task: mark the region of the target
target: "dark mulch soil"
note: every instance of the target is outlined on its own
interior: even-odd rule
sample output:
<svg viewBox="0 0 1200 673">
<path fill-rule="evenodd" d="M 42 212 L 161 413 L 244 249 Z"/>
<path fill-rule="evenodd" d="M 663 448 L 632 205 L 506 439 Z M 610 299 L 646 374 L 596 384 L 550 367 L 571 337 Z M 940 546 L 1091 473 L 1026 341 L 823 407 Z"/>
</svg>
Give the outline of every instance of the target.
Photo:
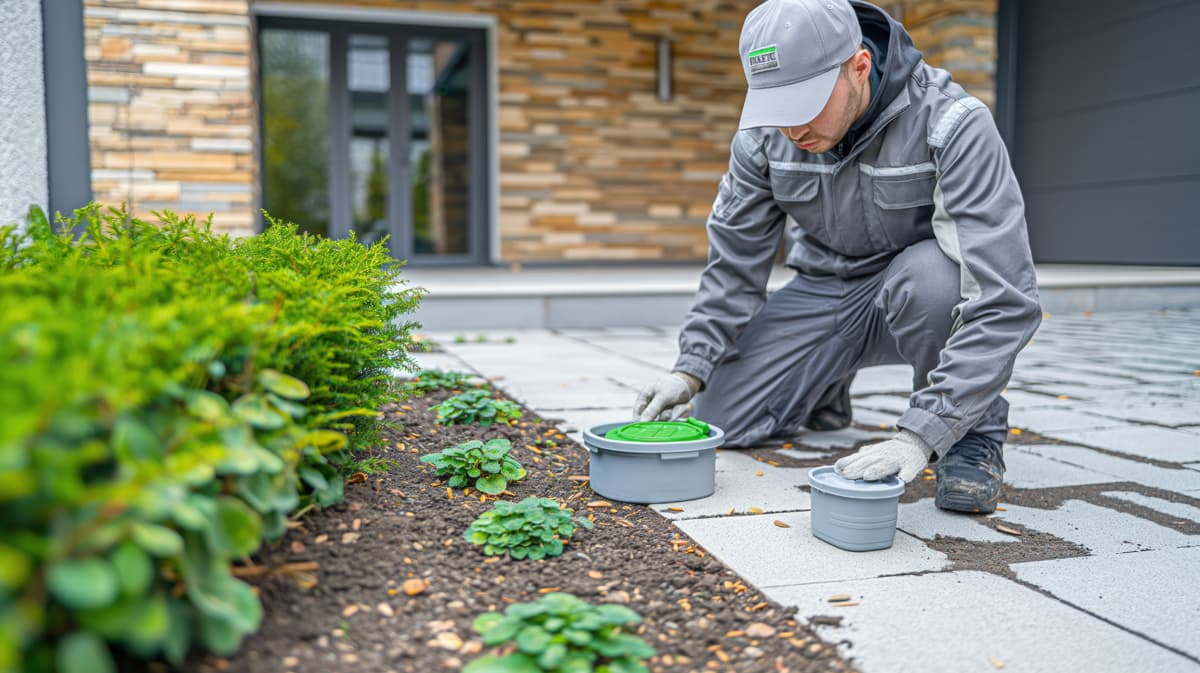
<svg viewBox="0 0 1200 673">
<path fill-rule="evenodd" d="M 648 507 L 628 505 L 588 506 L 600 499 L 582 482 L 569 477 L 587 475 L 587 452 L 538 419 L 526 416 L 519 425 L 489 428 L 436 426 L 429 407 L 450 394 L 443 392 L 384 411 L 404 429 L 388 433 L 387 449 L 377 455 L 398 461 L 398 467 L 347 487 L 345 504 L 302 516 L 283 540 L 262 551 L 255 560 L 260 570 L 274 569 L 250 580 L 259 587 L 265 613 L 261 632 L 247 639 L 238 655 L 228 660 L 211 657 L 189 664 L 189 671 L 390 671 L 420 673 L 457 670 L 484 650 L 469 625 L 478 614 L 513 603 L 536 600 L 544 592 L 565 590 L 593 603 L 626 603 L 646 619 L 638 631 L 659 653 L 648 663 L 654 672 L 728 671 L 762 673 L 847 671 L 852 665 L 838 658 L 833 647 L 793 620 L 791 611 L 767 600 Z M 556 498 L 594 519 L 595 530 L 578 530 L 562 556 L 540 561 L 490 560 L 461 536 L 471 522 L 495 501 L 473 492 L 449 491 L 418 458 L 461 441 L 507 437 L 529 476 L 509 487 L 514 501 L 531 495 Z M 428 582 L 424 592 L 410 597 L 399 587 L 410 578 Z"/>
</svg>

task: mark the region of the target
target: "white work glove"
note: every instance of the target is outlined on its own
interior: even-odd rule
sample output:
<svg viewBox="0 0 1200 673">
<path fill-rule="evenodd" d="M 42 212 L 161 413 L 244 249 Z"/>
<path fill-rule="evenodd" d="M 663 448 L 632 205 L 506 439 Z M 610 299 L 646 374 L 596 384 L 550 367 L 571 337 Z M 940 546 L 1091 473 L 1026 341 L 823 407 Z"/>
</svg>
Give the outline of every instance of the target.
<svg viewBox="0 0 1200 673">
<path fill-rule="evenodd" d="M 892 439 L 864 446 L 855 453 L 838 460 L 835 465 L 836 472 L 847 479 L 862 479 L 868 481 L 880 480 L 897 474 L 901 480 L 907 483 L 916 477 L 927 465 L 933 451 L 921 438 L 907 430 L 901 429 Z"/>
<path fill-rule="evenodd" d="M 643 388 L 638 395 L 633 412 L 634 418 L 639 421 L 670 420 L 684 414 L 690 401 L 699 389 L 700 381 L 692 375 L 676 371 L 662 377 L 655 382 Z"/>
</svg>

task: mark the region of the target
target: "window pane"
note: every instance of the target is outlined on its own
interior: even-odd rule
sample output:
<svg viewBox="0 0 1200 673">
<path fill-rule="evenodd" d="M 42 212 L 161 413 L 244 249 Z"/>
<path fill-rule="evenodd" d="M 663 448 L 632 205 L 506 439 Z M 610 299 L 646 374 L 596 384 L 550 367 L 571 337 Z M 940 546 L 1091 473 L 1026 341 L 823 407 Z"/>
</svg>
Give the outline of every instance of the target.
<svg viewBox="0 0 1200 673">
<path fill-rule="evenodd" d="M 327 33 L 273 29 L 264 29 L 261 34 L 262 64 L 262 105 L 264 136 L 264 208 L 274 217 L 296 223 L 302 231 L 328 236 L 330 219 L 329 193 L 329 129 L 328 118 L 329 88 L 328 37 Z"/>
<path fill-rule="evenodd" d="M 409 42 L 408 67 L 408 87 L 411 114 L 409 155 L 412 195 L 413 249 L 416 254 L 461 254 L 468 253 L 470 165 L 468 161 L 468 116 L 469 56 L 467 43 L 457 41 L 437 41 L 429 39 L 414 39 Z"/>
<path fill-rule="evenodd" d="M 374 244 L 388 234 L 388 123 L 387 92 L 389 88 L 389 58 L 388 41 L 385 36 L 371 35 L 350 35 L 347 64 L 351 103 L 351 131 L 350 150 L 352 229 L 363 244 Z"/>
</svg>

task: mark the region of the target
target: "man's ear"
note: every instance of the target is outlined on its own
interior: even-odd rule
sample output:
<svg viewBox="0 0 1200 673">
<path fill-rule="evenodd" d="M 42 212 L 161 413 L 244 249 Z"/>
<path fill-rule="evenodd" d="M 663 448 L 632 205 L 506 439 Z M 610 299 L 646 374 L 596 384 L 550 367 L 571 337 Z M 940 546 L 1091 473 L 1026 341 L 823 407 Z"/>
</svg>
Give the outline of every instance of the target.
<svg viewBox="0 0 1200 673">
<path fill-rule="evenodd" d="M 861 82 L 868 79 L 871 71 L 872 64 L 872 60 L 870 51 L 864 48 L 860 48 L 852 57 L 851 62 L 851 69 L 856 79 Z"/>
</svg>

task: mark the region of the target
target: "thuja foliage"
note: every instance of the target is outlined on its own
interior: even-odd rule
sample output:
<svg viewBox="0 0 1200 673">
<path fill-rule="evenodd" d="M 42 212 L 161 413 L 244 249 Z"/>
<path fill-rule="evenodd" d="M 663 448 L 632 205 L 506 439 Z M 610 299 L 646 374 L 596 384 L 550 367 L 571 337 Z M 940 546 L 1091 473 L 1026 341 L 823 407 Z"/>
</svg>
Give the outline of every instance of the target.
<svg viewBox="0 0 1200 673">
<path fill-rule="evenodd" d="M 548 556 L 559 556 L 563 552 L 564 540 L 568 540 L 573 536 L 577 524 L 587 529 L 593 528 L 592 522 L 582 517 L 574 517 L 573 510 L 561 506 L 558 501 L 548 498 L 528 497 L 518 503 L 502 501 L 496 502 L 493 508 L 481 514 L 470 526 L 464 534 L 465 540 L 483 547 L 484 554 L 502 556 L 507 553 L 514 559 L 526 559 L 538 560 Z"/>
<path fill-rule="evenodd" d="M 478 659 L 463 669 L 465 673 L 650 673 L 643 660 L 655 655 L 655 650 L 639 637 L 623 631 L 642 621 L 641 616 L 627 606 L 612 604 L 593 606 L 569 593 L 550 593 L 532 603 L 519 603 L 508 606 L 503 613 L 491 612 L 480 615 L 473 621 L 473 627 L 487 646 L 515 645 L 515 651 L 504 656 L 490 655 Z"/>
<path fill-rule="evenodd" d="M 497 438 L 483 442 L 475 440 L 447 448 L 440 452 L 423 456 L 420 461 L 434 465 L 437 476 L 448 476 L 447 486 L 456 488 L 473 485 L 481 492 L 493 495 L 501 494 L 506 488 L 509 480 L 516 481 L 526 476 L 526 471 L 516 459 L 509 455 L 512 447 L 508 439 Z"/>
<path fill-rule="evenodd" d="M 432 408 L 437 414 L 436 423 L 444 425 L 469 424 L 473 423 L 483 426 L 489 426 L 494 423 L 506 424 L 520 417 L 522 413 L 519 406 L 513 402 L 496 398 L 490 389 L 482 388 L 467 391 L 448 399 Z"/>
<path fill-rule="evenodd" d="M 354 449 L 370 449 L 378 437 L 376 408 L 399 399 L 400 390 L 387 384 L 389 369 L 411 367 L 406 355 L 411 325 L 403 320 L 420 298 L 404 287 L 384 247 L 312 238 L 276 221 L 261 235 L 240 240 L 213 233 L 209 224 L 163 212 L 155 224 L 93 205 L 78 211 L 57 230 L 35 209 L 23 230 L 0 228 L 0 521 L 0 671 L 112 672 L 111 648 L 179 663 L 194 644 L 227 655 L 260 623 L 261 606 L 251 587 L 231 576 L 231 564 L 284 532 L 288 513 L 309 502 L 330 505 L 342 498 L 342 478 L 336 466 Z"/>
</svg>

